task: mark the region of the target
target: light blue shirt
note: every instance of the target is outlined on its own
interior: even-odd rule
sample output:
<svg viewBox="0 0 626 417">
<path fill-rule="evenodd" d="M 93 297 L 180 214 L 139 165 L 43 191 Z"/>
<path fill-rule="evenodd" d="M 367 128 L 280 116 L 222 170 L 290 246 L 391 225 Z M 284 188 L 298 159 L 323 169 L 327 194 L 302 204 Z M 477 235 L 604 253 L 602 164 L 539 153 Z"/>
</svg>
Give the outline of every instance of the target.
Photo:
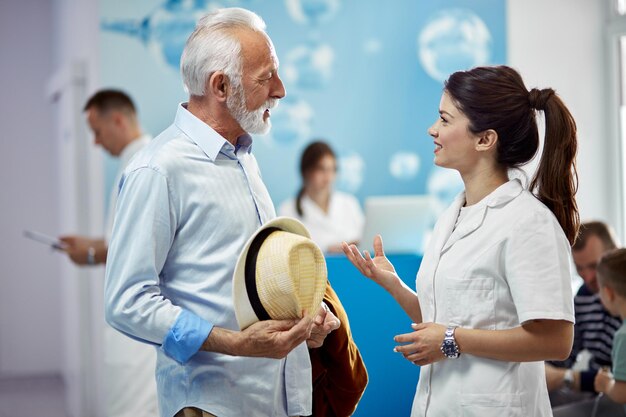
<svg viewBox="0 0 626 417">
<path fill-rule="evenodd" d="M 306 343 L 302 344 L 282 360 L 228 356 L 199 350 L 214 326 L 238 330 L 232 302 L 232 277 L 238 256 L 247 240 L 260 225 L 275 217 L 274 206 L 262 181 L 256 160 L 250 152 L 253 140 L 247 135 L 239 137 L 236 148 L 206 124 L 190 113 L 184 104 L 179 106 L 174 124 L 148 144 L 127 167 L 121 181 L 112 237 L 108 252 L 105 288 L 105 313 L 108 322 L 123 333 L 157 347 L 157 382 L 161 416 L 172 416 L 184 407 L 197 407 L 220 417 L 310 415 L 311 411 L 311 368 Z"/>
</svg>

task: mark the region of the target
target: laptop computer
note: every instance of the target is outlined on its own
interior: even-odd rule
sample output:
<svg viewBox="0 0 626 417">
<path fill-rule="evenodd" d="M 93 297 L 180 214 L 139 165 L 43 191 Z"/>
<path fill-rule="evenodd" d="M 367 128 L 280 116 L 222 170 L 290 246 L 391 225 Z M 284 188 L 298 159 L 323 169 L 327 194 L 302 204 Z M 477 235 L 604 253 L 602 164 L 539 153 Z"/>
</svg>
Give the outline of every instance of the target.
<svg viewBox="0 0 626 417">
<path fill-rule="evenodd" d="M 400 196 L 378 196 L 366 198 L 365 203 L 365 223 L 363 237 L 359 246 L 361 250 L 368 249 L 373 255 L 373 238 L 378 234 L 382 235 L 385 252 L 389 254 L 422 254 L 436 220 L 436 211 L 437 205 L 435 197 L 428 195 L 404 195 Z"/>
</svg>

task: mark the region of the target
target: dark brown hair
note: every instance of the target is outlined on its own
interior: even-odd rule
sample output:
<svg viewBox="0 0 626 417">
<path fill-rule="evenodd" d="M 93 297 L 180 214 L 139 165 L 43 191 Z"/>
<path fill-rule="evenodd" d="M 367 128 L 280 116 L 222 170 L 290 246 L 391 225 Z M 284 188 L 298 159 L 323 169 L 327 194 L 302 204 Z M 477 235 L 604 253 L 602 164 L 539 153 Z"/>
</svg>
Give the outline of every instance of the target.
<svg viewBox="0 0 626 417">
<path fill-rule="evenodd" d="M 491 129 L 498 133 L 497 152 L 497 162 L 509 169 L 521 166 L 530 161 L 537 152 L 540 143 L 536 120 L 536 110 L 544 111 L 546 128 L 543 153 L 536 173 L 531 182 L 530 189 L 555 215 L 571 245 L 575 240 L 579 226 L 579 216 L 575 196 L 577 189 L 577 177 L 575 159 L 577 150 L 576 125 L 571 113 L 552 89 L 535 90 L 528 91 L 519 73 L 508 66 L 495 66 L 491 67 L 477 67 L 467 71 L 460 71 L 452 74 L 443 87 L 458 107 L 469 119 L 469 130 L 475 134 Z"/>
<path fill-rule="evenodd" d="M 617 246 L 613 233 L 606 223 L 598 221 L 589 221 L 581 224 L 579 233 L 573 246 L 573 250 L 576 251 L 582 250 L 586 246 L 588 239 L 592 236 L 598 237 L 602 242 L 604 247 L 604 251 L 608 251 L 616 248 Z"/>
<path fill-rule="evenodd" d="M 303 213 L 301 205 L 301 200 L 304 195 L 306 178 L 309 173 L 316 168 L 322 158 L 329 155 L 336 159 L 336 156 L 331 147 L 325 142 L 317 140 L 311 143 L 306 147 L 302 154 L 300 164 L 300 172 L 303 183 L 297 195 L 295 203 L 297 212 L 300 217 L 302 217 Z"/>
<path fill-rule="evenodd" d="M 114 110 L 120 111 L 128 116 L 134 116 L 136 113 L 136 108 L 131 98 L 125 93 L 123 91 L 111 89 L 105 89 L 97 92 L 89 98 L 82 111 L 86 111 L 92 108 L 97 109 L 99 113 L 104 114 Z"/>
<path fill-rule="evenodd" d="M 623 297 L 626 297 L 626 248 L 611 250 L 602 257 L 597 267 L 598 278 L 601 285 L 610 287 L 618 294 Z"/>
</svg>

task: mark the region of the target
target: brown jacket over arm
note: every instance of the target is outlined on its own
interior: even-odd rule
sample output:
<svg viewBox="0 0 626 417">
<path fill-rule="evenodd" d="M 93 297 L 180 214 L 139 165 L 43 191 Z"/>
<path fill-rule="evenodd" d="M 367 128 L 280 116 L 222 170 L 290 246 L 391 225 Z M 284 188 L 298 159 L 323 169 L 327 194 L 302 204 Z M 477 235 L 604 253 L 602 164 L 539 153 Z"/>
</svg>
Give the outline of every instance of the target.
<svg viewBox="0 0 626 417">
<path fill-rule="evenodd" d="M 309 350 L 312 365 L 313 387 L 313 417 L 348 417 L 354 412 L 368 382 L 368 376 L 365 366 L 358 349 L 352 338 L 347 315 L 337 295 L 328 282 L 327 284 L 324 297 L 324 301 L 331 311 L 339 318 L 341 325 L 338 329 L 329 334 L 321 347 Z"/>
</svg>

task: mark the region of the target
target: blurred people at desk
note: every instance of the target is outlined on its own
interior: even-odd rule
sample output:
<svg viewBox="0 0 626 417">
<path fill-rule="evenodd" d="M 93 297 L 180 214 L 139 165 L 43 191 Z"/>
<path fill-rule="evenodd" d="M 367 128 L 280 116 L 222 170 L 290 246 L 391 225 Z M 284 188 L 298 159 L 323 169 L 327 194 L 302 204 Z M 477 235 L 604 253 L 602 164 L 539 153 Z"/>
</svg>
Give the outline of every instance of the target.
<svg viewBox="0 0 626 417">
<path fill-rule="evenodd" d="M 611 366 L 611 355 L 613 336 L 621 324 L 620 318 L 611 314 L 601 303 L 598 279 L 596 269 L 601 258 L 608 251 L 616 248 L 616 242 L 612 232 L 607 224 L 598 221 L 584 222 L 573 246 L 572 255 L 576 269 L 583 282 L 574 299 L 575 319 L 576 317 L 574 342 L 570 356 L 566 361 L 546 363 L 546 377 L 552 405 L 556 406 L 589 398 L 594 395 L 594 378 L 600 369 Z M 579 355 L 586 358 L 585 363 L 576 363 Z"/>
<path fill-rule="evenodd" d="M 106 89 L 98 91 L 89 99 L 84 107 L 89 125 L 94 135 L 94 142 L 111 155 L 120 159 L 119 170 L 111 191 L 107 222 L 104 237 L 92 238 L 76 235 L 68 235 L 59 237 L 67 245 L 65 249 L 70 259 L 78 265 L 89 265 L 105 263 L 107 259 L 108 245 L 113 227 L 113 221 L 121 173 L 135 154 L 150 142 L 151 137 L 142 133 L 135 106 L 130 97 L 122 91 Z M 109 326 L 104 327 L 104 381 L 105 413 L 106 417 L 129 417 L 154 416 L 158 414 L 155 373 L 156 355 L 154 347 L 142 344 L 116 331 Z"/>
<path fill-rule="evenodd" d="M 576 237 L 579 225 L 576 201 L 575 157 L 577 145 L 575 121 L 565 105 L 552 89 L 527 89 L 519 73 L 506 65 L 455 72 L 446 81 L 439 108 L 439 119 L 427 130 L 434 141 L 434 161 L 438 166 L 458 170 L 466 189 L 439 218 L 417 274 L 415 292 L 405 284 L 385 255 L 381 236 L 375 238 L 373 259 L 367 251 L 362 255 L 355 245 L 343 244 L 344 252 L 359 270 L 390 293 L 412 320 L 411 332 L 395 336 L 396 350 L 421 369 L 411 415 L 415 417 L 502 416 L 548 417 L 552 414 L 545 381 L 544 360 L 565 360 L 571 350 L 574 328 L 570 264 L 570 246 Z M 539 167 L 528 189 L 517 179 L 509 179 L 509 170 L 528 163 L 538 151 L 540 142 L 536 118 L 537 110 L 545 115 L 545 138 Z"/>
<path fill-rule="evenodd" d="M 308 145 L 303 152 L 300 163 L 300 170 L 302 181 L 302 186 L 295 199 L 291 199 L 282 203 L 279 209 L 279 215 L 284 216 L 294 217 L 302 221 L 311 233 L 312 238 L 320 247 L 326 253 L 342 252 L 341 241 L 354 243 L 358 242 L 362 236 L 364 223 L 364 215 L 356 198 L 349 194 L 334 190 L 333 186 L 336 178 L 337 166 L 336 155 L 327 143 L 321 141 L 317 141 Z"/>
</svg>

